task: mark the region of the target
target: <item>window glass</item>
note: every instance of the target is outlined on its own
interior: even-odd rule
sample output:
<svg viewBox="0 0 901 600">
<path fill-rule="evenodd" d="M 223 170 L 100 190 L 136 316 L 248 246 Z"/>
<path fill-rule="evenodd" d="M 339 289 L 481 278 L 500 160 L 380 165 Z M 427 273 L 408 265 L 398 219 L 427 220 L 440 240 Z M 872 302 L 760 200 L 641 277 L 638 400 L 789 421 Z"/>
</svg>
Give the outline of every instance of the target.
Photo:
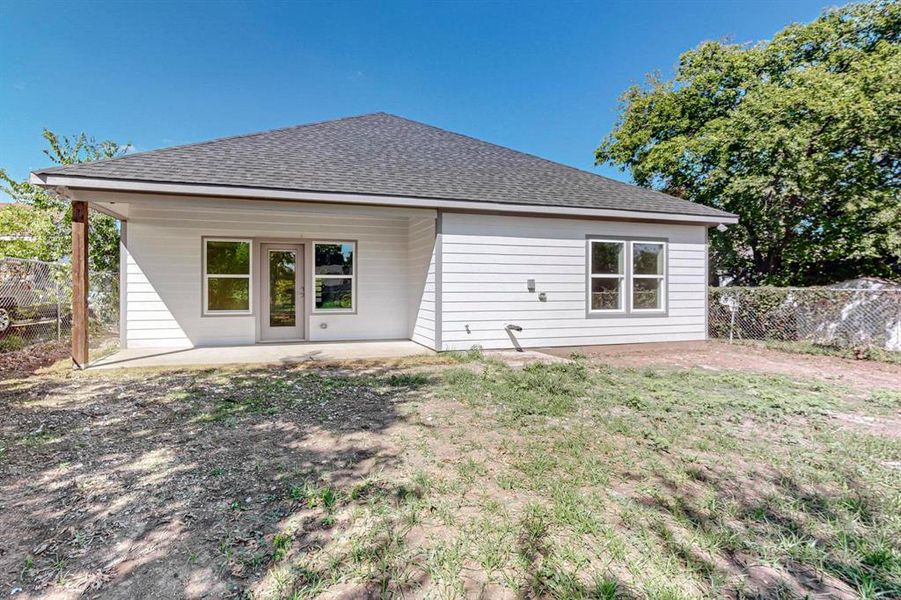
<svg viewBox="0 0 901 600">
<path fill-rule="evenodd" d="M 270 327 L 294 327 L 296 323 L 296 255 L 294 251 L 286 250 L 269 250 L 269 323 Z"/>
<path fill-rule="evenodd" d="M 250 274 L 250 243 L 241 241 L 219 241 L 207 240 L 206 245 L 206 273 L 211 275 L 220 274 Z"/>
<path fill-rule="evenodd" d="M 208 311 L 246 311 L 250 309 L 250 278 L 235 278 L 209 277 L 207 281 L 208 299 Z"/>
<path fill-rule="evenodd" d="M 624 243 L 620 242 L 600 242 L 596 241 L 591 243 L 591 270 L 592 274 L 619 274 L 623 273 Z"/>
<path fill-rule="evenodd" d="M 644 310 L 661 308 L 661 292 L 662 279 L 658 278 L 636 278 L 633 282 L 633 291 L 632 304 L 634 309 Z"/>
<path fill-rule="evenodd" d="M 666 241 L 646 241 L 589 239 L 588 292 L 588 311 L 598 313 L 616 313 L 639 316 L 657 312 L 661 313 L 665 310 L 667 289 Z"/>
<path fill-rule="evenodd" d="M 621 296 L 621 278 L 591 278 L 591 310 L 618 310 L 622 307 Z"/>
<path fill-rule="evenodd" d="M 354 310 L 355 242 L 322 242 L 314 244 L 314 279 L 315 293 L 314 308 L 318 311 L 343 311 L 348 312 Z"/>
<path fill-rule="evenodd" d="M 205 311 L 212 312 L 249 312 L 251 308 L 251 242 L 242 240 L 206 240 L 204 252 L 205 261 L 203 276 L 206 290 Z"/>
<path fill-rule="evenodd" d="M 315 249 L 315 274 L 320 275 L 349 275 L 353 274 L 354 245 L 351 243 L 317 243 Z"/>
<path fill-rule="evenodd" d="M 645 243 L 635 242 L 633 245 L 633 272 L 636 274 L 663 275 L 663 245 L 658 243 Z"/>
<path fill-rule="evenodd" d="M 353 307 L 353 282 L 351 278 L 326 278 L 316 277 L 316 288 L 315 305 L 316 309 L 323 310 L 335 309 L 344 310 L 351 310 Z"/>
</svg>

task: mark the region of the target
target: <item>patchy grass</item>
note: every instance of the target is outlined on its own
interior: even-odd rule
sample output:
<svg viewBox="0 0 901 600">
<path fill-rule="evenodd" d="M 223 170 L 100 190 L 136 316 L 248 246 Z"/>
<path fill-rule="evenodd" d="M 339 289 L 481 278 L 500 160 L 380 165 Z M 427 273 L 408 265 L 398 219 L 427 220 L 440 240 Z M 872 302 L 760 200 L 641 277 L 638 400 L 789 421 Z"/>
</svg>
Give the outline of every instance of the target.
<svg viewBox="0 0 901 600">
<path fill-rule="evenodd" d="M 310 369 L 210 370 L 49 375 L 6 383 L 0 423 L 0 515 L 0 572 L 26 590 L 101 590 L 109 597 L 184 595 L 186 588 L 213 596 L 245 594 L 265 598 L 312 598 L 324 593 L 416 597 L 690 598 L 814 596 L 881 598 L 901 595 L 901 391 L 881 389 L 867 396 L 825 382 L 731 371 L 609 368 L 585 358 L 513 369 L 478 351 L 384 367 Z M 157 556 L 136 567 L 130 556 Z"/>
<path fill-rule="evenodd" d="M 901 351 L 890 351 L 875 347 L 844 348 L 840 347 L 799 341 L 757 340 L 734 340 L 734 344 L 779 350 L 785 352 L 822 356 L 829 356 L 857 360 L 865 360 L 895 364 L 901 364 Z"/>
</svg>

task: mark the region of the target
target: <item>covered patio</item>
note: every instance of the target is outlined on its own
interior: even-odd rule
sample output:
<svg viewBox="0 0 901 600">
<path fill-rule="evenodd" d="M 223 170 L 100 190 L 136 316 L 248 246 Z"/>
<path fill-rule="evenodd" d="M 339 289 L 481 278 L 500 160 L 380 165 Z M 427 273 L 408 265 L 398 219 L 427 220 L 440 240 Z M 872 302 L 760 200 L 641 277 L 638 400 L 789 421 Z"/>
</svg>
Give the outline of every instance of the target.
<svg viewBox="0 0 901 600">
<path fill-rule="evenodd" d="M 182 196 L 154 197 L 67 189 L 58 191 L 72 201 L 72 360 L 77 369 L 96 367 L 282 363 L 312 360 L 350 360 L 407 356 L 432 352 L 432 291 L 427 280 L 432 277 L 436 211 L 259 200 L 231 200 Z M 90 319 L 88 272 L 88 210 L 97 210 L 120 220 L 119 325 L 119 352 L 99 359 L 89 355 Z M 242 275 L 229 263 L 224 275 L 214 274 L 213 251 L 222 247 L 243 249 L 228 255 L 244 270 Z M 224 296 L 225 306 L 213 306 L 224 299 L 213 293 L 213 284 L 241 282 L 243 287 Z M 329 293 L 333 283 L 344 285 L 344 296 L 335 300 Z M 291 256 L 279 263 L 279 277 L 274 276 L 273 258 Z M 341 265 L 323 264 L 328 259 Z"/>
<path fill-rule="evenodd" d="M 181 349 L 161 348 L 140 348 L 124 349 L 90 363 L 88 369 L 175 367 L 239 365 L 288 365 L 306 362 L 322 362 L 379 359 L 391 359 L 434 354 L 434 351 L 409 340 L 391 340 L 386 341 L 328 342 L 269 344 L 217 347 L 202 347 Z"/>
</svg>

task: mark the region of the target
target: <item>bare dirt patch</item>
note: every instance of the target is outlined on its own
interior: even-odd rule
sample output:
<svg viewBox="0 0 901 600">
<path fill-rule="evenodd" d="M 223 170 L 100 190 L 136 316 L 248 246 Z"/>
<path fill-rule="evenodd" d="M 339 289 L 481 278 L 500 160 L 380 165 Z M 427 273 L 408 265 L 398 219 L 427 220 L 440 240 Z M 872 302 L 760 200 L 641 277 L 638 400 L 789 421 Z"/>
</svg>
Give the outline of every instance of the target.
<svg viewBox="0 0 901 600">
<path fill-rule="evenodd" d="M 32 345 L 22 349 L 8 352 L 0 353 L 0 379 L 26 376 L 65 358 L 69 355 L 69 341 L 54 341 Z"/>
<path fill-rule="evenodd" d="M 0 428 L 0 594 L 20 590 L 15 597 L 79 597 L 82 593 L 112 598 L 222 596 L 235 594 L 263 572 L 273 556 L 272 539 L 279 522 L 307 500 L 297 489 L 322 483 L 345 487 L 395 463 L 400 449 L 390 433 L 403 419 L 400 413 L 407 389 L 314 374 L 286 378 L 280 373 L 207 372 L 100 377 L 80 376 L 3 382 Z M 327 527 L 309 531 L 310 543 L 329 532 Z"/>
<path fill-rule="evenodd" d="M 836 413 L 832 415 L 843 427 L 853 430 L 865 431 L 872 435 L 883 436 L 897 439 L 901 439 L 901 414 L 872 416 L 853 413 Z"/>
<path fill-rule="evenodd" d="M 794 377 L 813 378 L 846 385 L 865 390 L 884 388 L 901 388 L 901 365 L 862 360 L 853 360 L 827 356 L 811 356 L 743 345 L 732 345 L 716 341 L 684 342 L 571 347 L 541 349 L 541 352 L 560 357 L 568 357 L 575 353 L 587 356 L 610 366 L 627 367 L 663 366 L 717 370 L 734 370 L 761 373 L 777 373 Z"/>
</svg>

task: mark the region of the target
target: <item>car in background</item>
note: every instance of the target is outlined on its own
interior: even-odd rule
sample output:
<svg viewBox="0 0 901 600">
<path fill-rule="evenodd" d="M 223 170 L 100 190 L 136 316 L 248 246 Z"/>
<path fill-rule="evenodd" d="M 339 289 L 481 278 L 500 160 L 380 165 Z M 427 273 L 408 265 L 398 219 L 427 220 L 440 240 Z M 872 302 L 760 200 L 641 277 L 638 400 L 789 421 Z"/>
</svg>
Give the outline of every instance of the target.
<svg viewBox="0 0 901 600">
<path fill-rule="evenodd" d="M 64 331 L 68 331 L 71 325 L 71 315 L 68 298 L 63 298 L 63 292 L 57 281 L 59 275 L 58 266 L 48 263 L 18 259 L 7 258 L 0 260 L 0 339 L 14 335 L 33 340 L 56 337 Z"/>
</svg>

